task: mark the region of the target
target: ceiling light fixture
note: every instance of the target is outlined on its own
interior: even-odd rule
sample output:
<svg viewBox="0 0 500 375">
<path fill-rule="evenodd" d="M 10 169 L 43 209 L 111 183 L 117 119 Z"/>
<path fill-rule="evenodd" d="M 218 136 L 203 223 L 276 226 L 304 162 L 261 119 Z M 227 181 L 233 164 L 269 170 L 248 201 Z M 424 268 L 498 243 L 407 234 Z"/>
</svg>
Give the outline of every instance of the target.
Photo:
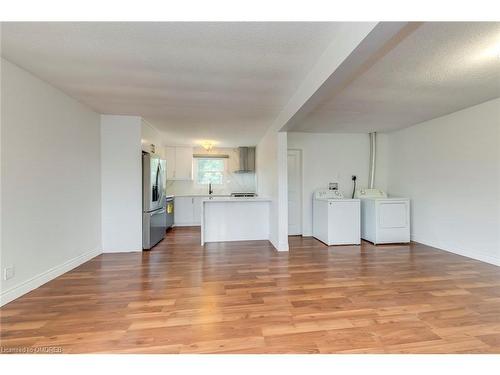
<svg viewBox="0 0 500 375">
<path fill-rule="evenodd" d="M 482 57 L 487 58 L 496 58 L 500 59 L 500 41 L 498 41 L 495 45 L 483 51 L 483 52 L 481 55 Z"/>
<path fill-rule="evenodd" d="M 213 143 L 210 141 L 203 141 L 202 144 L 201 144 L 204 149 L 208 152 L 212 151 L 213 147 Z"/>
</svg>

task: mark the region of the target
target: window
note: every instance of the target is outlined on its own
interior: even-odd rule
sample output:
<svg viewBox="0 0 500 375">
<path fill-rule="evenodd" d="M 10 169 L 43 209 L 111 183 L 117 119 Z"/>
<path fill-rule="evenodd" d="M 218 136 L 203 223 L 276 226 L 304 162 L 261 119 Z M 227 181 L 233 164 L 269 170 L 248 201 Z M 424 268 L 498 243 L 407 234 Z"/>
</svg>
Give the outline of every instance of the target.
<svg viewBox="0 0 500 375">
<path fill-rule="evenodd" d="M 197 171 L 196 180 L 198 184 L 207 184 L 211 183 L 217 185 L 224 184 L 224 176 L 225 164 L 223 159 L 209 158 L 198 158 L 197 161 Z"/>
</svg>

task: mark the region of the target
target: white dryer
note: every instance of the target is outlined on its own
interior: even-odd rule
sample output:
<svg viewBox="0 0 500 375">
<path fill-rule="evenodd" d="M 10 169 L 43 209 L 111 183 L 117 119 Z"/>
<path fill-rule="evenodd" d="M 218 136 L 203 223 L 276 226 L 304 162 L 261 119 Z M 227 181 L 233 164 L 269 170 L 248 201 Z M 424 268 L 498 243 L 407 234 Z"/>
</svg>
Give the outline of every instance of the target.
<svg viewBox="0 0 500 375">
<path fill-rule="evenodd" d="M 315 192 L 313 196 L 313 236 L 328 245 L 360 244 L 360 199 L 344 199 L 342 193 L 337 190 L 320 189 Z"/>
<path fill-rule="evenodd" d="M 408 198 L 399 198 L 387 197 L 386 193 L 377 189 L 363 189 L 356 191 L 355 196 L 361 199 L 361 238 L 376 244 L 403 243 L 410 243 L 410 202 Z"/>
</svg>

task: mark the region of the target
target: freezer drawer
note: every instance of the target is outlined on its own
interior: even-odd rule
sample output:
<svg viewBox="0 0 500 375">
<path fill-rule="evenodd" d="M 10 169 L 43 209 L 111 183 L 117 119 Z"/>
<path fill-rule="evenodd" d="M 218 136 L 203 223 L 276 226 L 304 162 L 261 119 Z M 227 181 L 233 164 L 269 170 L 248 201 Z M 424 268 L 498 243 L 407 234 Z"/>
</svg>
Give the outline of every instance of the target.
<svg viewBox="0 0 500 375">
<path fill-rule="evenodd" d="M 165 235 L 166 229 L 166 212 L 165 208 L 163 208 L 158 210 L 146 213 L 143 213 L 143 249 L 150 249 L 163 239 Z"/>
</svg>

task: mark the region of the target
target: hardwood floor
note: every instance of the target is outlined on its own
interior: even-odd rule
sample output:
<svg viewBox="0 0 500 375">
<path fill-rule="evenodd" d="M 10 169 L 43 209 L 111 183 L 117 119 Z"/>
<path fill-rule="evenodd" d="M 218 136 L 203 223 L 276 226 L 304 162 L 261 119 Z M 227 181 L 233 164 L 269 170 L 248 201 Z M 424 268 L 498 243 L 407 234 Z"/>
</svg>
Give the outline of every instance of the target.
<svg viewBox="0 0 500 375">
<path fill-rule="evenodd" d="M 290 237 L 290 253 L 277 253 L 267 241 L 206 244 L 204 248 L 199 245 L 199 228 L 179 228 L 170 232 L 165 240 L 150 252 L 137 253 L 103 254 L 1 308 L 1 344 L 2 348 L 48 346 L 61 348 L 64 353 L 102 352 L 129 353 L 500 353 L 500 268 L 418 244 L 406 246 L 374 246 L 367 243 L 357 246 L 328 247 L 311 238 Z"/>
</svg>

